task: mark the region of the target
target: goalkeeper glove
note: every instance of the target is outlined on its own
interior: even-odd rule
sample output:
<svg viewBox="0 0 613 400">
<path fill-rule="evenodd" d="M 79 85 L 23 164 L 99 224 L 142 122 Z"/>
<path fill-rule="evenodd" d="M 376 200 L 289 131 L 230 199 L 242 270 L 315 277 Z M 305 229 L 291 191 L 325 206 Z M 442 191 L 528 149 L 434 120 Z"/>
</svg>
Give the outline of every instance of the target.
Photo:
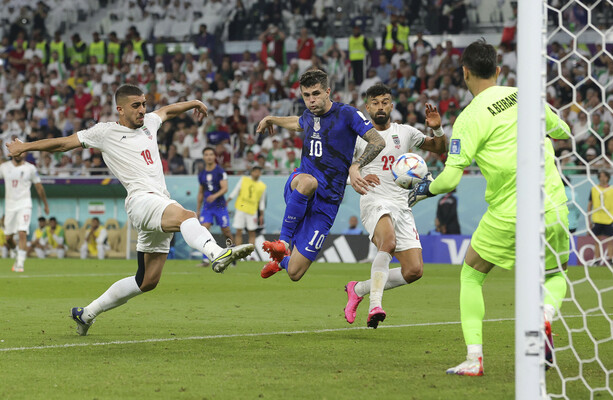
<svg viewBox="0 0 613 400">
<path fill-rule="evenodd" d="M 413 186 L 409 193 L 408 199 L 408 203 L 409 207 L 412 207 L 420 201 L 428 197 L 432 197 L 436 195 L 431 193 L 429 189 L 430 183 L 434 180 L 431 173 L 428 173 L 420 182 Z"/>
</svg>

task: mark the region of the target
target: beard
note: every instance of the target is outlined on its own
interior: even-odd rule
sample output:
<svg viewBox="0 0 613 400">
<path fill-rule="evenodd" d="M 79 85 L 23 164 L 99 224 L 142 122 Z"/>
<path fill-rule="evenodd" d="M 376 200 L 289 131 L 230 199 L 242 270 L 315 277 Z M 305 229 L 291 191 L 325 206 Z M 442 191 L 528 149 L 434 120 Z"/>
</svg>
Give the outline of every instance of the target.
<svg viewBox="0 0 613 400">
<path fill-rule="evenodd" d="M 378 125 L 385 125 L 388 121 L 390 117 L 390 115 L 388 114 L 377 114 L 373 117 L 373 121 Z"/>
</svg>

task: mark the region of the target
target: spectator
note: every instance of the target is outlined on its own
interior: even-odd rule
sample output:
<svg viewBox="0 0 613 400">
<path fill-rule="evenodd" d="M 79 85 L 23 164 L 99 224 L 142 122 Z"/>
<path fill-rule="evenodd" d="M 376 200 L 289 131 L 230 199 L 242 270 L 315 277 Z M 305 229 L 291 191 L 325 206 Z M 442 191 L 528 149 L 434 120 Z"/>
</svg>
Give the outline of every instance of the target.
<svg viewBox="0 0 613 400">
<path fill-rule="evenodd" d="M 436 216 L 439 226 L 438 231 L 442 234 L 449 234 L 460 235 L 460 227 L 457 212 L 457 199 L 455 195 L 455 188 L 454 190 L 444 195 L 438 202 Z"/>
<path fill-rule="evenodd" d="M 285 52 L 284 47 L 285 34 L 273 25 L 269 25 L 267 29 L 260 34 L 259 39 L 262 42 L 261 55 L 260 61 L 265 64 L 269 58 L 273 59 L 277 65 L 283 66 L 285 62 L 284 57 Z"/>
<path fill-rule="evenodd" d="M 173 175 L 180 175 L 187 174 L 186 168 L 184 163 L 183 156 L 177 152 L 177 145 L 172 144 L 168 147 L 168 151 L 166 157 L 168 163 L 169 173 Z"/>
<path fill-rule="evenodd" d="M 389 84 L 390 74 L 393 70 L 393 66 L 388 62 L 388 56 L 382 52 L 379 56 L 379 66 L 376 67 L 376 73 L 380 81 L 387 85 Z"/>
<path fill-rule="evenodd" d="M 80 249 L 80 255 L 81 259 L 85 259 L 89 256 L 100 259 L 101 260 L 105 258 L 105 253 L 109 250 L 109 246 L 107 244 L 107 232 L 105 228 L 100 225 L 100 221 L 98 217 L 94 217 L 91 221 L 91 225 L 86 234 L 85 239 Z"/>
<path fill-rule="evenodd" d="M 386 29 L 383 33 L 381 42 L 385 51 L 385 53 L 390 59 L 398 50 L 398 45 L 402 44 L 406 50 L 408 46 L 409 27 L 403 24 L 401 20 L 401 16 L 397 14 L 392 14 L 391 17 L 390 23 L 386 25 Z"/>
<path fill-rule="evenodd" d="M 236 230 L 235 238 L 235 242 L 238 246 L 243 243 L 243 229 L 247 230 L 249 243 L 255 244 L 256 233 L 256 229 L 260 226 L 264 224 L 265 198 L 266 184 L 260 180 L 262 172 L 261 167 L 257 165 L 251 168 L 250 176 L 243 176 L 232 192 L 228 197 L 228 204 L 236 197 L 235 212 L 233 226 Z"/>
<path fill-rule="evenodd" d="M 308 34 L 308 29 L 304 26 L 300 31 L 300 35 L 297 41 L 298 64 L 299 68 L 299 74 L 301 74 L 307 70 L 311 65 L 311 59 L 314 54 L 314 41 Z"/>
<path fill-rule="evenodd" d="M 357 216 L 353 215 L 349 217 L 349 226 L 341 233 L 344 235 L 360 235 L 363 233 L 361 228 L 358 227 L 358 220 Z"/>
</svg>

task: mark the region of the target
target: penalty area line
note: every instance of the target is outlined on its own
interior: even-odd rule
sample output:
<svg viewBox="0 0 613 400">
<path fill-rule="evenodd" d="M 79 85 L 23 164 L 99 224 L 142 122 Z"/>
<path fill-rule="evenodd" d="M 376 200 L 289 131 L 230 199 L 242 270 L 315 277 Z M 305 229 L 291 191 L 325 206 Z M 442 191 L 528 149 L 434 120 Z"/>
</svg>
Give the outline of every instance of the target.
<svg viewBox="0 0 613 400">
<path fill-rule="evenodd" d="M 336 328 L 309 330 L 287 331 L 248 333 L 228 334 L 197 336 L 170 338 L 156 338 L 136 340 L 100 342 L 88 343 L 70 343 L 54 345 L 33 346 L 25 347 L 0 348 L 0 352 L 12 352 L 34 350 L 42 350 L 81 347 L 88 347 L 120 345 L 174 342 L 233 338 L 261 337 L 285 335 L 315 334 L 366 330 L 370 328 L 366 327 L 348 327 L 346 328 Z M 431 326 L 460 325 L 461 321 L 442 321 L 440 322 L 431 322 L 410 324 L 390 325 L 385 325 L 379 326 L 379 329 L 390 329 Z M 486 319 L 482 322 L 512 322 L 516 318 L 498 318 L 496 319 Z M 583 315 L 570 315 L 563 318 L 580 318 L 584 317 Z M 602 314 L 597 315 L 587 315 L 586 317 L 595 317 L 602 316 Z"/>
</svg>

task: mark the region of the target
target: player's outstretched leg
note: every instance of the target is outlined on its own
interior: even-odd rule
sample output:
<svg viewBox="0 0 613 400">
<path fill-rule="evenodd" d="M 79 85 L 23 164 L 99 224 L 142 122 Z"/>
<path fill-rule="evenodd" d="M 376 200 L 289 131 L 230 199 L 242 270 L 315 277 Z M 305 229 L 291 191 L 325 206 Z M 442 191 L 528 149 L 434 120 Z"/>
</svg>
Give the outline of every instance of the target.
<svg viewBox="0 0 613 400">
<path fill-rule="evenodd" d="M 216 272 L 220 273 L 224 271 L 234 262 L 240 259 L 246 258 L 248 256 L 253 252 L 255 248 L 253 244 L 244 244 L 231 247 L 225 249 L 221 254 L 214 259 L 211 265 L 212 269 Z"/>
<path fill-rule="evenodd" d="M 358 282 L 356 281 L 351 281 L 345 286 L 345 290 L 347 294 L 348 299 L 344 311 L 345 318 L 350 325 L 355 321 L 357 309 L 360 303 L 363 299 L 363 296 L 358 296 L 355 291 L 355 287 Z"/>
</svg>

